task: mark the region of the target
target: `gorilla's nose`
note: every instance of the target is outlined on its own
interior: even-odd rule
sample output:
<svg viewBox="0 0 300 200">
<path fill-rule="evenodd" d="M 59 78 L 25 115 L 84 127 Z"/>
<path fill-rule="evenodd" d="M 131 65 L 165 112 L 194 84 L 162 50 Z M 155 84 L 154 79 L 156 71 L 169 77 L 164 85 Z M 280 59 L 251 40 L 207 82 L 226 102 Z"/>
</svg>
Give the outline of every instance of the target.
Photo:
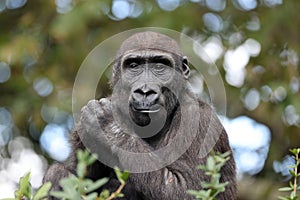
<svg viewBox="0 0 300 200">
<path fill-rule="evenodd" d="M 159 96 L 158 92 L 149 88 L 145 88 L 145 87 L 143 88 L 139 88 L 133 91 L 132 98 L 133 96 L 134 107 L 137 109 L 142 109 L 140 110 L 146 109 L 150 109 L 151 106 L 157 103 Z"/>
<path fill-rule="evenodd" d="M 139 89 L 141 88 L 138 89 L 133 92 L 133 98 L 137 101 L 144 102 L 142 101 L 155 102 L 158 97 L 158 93 L 155 91 L 147 88 L 143 89 Z"/>
</svg>

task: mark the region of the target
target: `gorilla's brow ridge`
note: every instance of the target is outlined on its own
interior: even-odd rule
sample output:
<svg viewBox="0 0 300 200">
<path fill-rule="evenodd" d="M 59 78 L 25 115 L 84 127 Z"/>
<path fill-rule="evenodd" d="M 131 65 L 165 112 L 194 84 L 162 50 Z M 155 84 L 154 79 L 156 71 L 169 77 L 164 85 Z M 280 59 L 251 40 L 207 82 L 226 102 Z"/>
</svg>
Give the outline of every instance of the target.
<svg viewBox="0 0 300 200">
<path fill-rule="evenodd" d="M 134 52 L 136 51 L 126 53 L 122 58 L 121 63 L 125 63 L 123 62 L 129 59 L 138 59 L 145 60 L 148 62 L 159 62 L 163 61 L 169 62 L 170 66 L 174 67 L 175 65 L 175 61 L 172 54 L 168 53 L 168 52 L 148 50 L 144 50 L 140 52 Z"/>
</svg>

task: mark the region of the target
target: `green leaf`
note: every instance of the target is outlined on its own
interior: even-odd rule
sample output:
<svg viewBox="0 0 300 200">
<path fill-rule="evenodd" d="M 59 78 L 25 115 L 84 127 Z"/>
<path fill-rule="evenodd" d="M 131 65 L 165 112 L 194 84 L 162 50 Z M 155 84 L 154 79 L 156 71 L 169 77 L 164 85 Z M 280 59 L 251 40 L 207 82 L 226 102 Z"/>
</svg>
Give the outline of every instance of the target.
<svg viewBox="0 0 300 200">
<path fill-rule="evenodd" d="M 214 188 L 221 190 L 225 190 L 225 188 L 228 184 L 229 186 L 229 182 L 224 182 L 226 183 L 221 183 L 217 185 L 218 186 Z"/>
<path fill-rule="evenodd" d="M 108 178 L 103 178 L 99 180 L 98 180 L 87 188 L 86 191 L 88 193 L 93 191 L 101 187 L 106 184 L 109 180 Z"/>
<path fill-rule="evenodd" d="M 130 173 L 128 171 L 124 171 L 126 172 L 123 172 L 122 177 L 121 177 L 124 182 L 126 182 L 128 180 Z"/>
<path fill-rule="evenodd" d="M 110 194 L 109 190 L 105 190 L 107 189 L 103 190 L 100 194 L 100 198 L 105 199 L 109 197 L 110 195 Z"/>
<path fill-rule="evenodd" d="M 127 180 L 129 176 L 129 172 L 127 171 L 123 172 L 122 173 L 118 167 L 115 167 L 114 170 L 118 179 L 120 183 L 124 184 Z"/>
<path fill-rule="evenodd" d="M 20 186 L 19 190 L 16 191 L 15 194 L 16 199 L 21 199 L 25 197 L 28 199 L 31 199 L 32 191 L 31 192 L 30 177 L 30 172 L 28 172 L 25 176 L 21 177 L 19 183 L 19 188 Z"/>
<path fill-rule="evenodd" d="M 278 199 L 283 200 L 288 200 L 290 199 L 285 197 L 279 196 Z"/>
<path fill-rule="evenodd" d="M 187 190 L 187 193 L 191 195 L 195 196 L 199 195 L 200 191 L 194 190 Z"/>
<path fill-rule="evenodd" d="M 291 151 L 294 155 L 298 155 L 300 152 L 300 148 L 293 148 L 295 149 L 290 149 L 290 153 Z"/>
<path fill-rule="evenodd" d="M 95 200 L 97 197 L 97 193 L 95 192 L 90 194 L 83 199 L 87 200 Z"/>
<path fill-rule="evenodd" d="M 292 188 L 288 187 L 282 187 L 284 188 L 279 188 L 278 191 L 285 192 L 294 190 Z"/>
<path fill-rule="evenodd" d="M 30 172 L 28 172 L 25 176 L 21 177 L 19 183 L 21 187 L 19 188 L 22 190 L 27 188 L 30 184 Z"/>
<path fill-rule="evenodd" d="M 83 178 L 85 175 L 86 171 L 86 167 L 85 163 L 79 162 L 77 165 L 77 171 L 76 171 L 79 178 Z"/>
<path fill-rule="evenodd" d="M 74 175 L 70 175 L 69 177 L 61 179 L 60 182 L 61 187 L 62 185 L 63 190 L 63 194 L 60 195 L 63 195 L 68 198 L 66 199 L 75 200 L 80 200 L 80 196 L 79 185 L 80 182 L 78 178 Z"/>
<path fill-rule="evenodd" d="M 198 165 L 198 169 L 205 171 L 206 170 L 206 166 L 204 165 Z"/>
<path fill-rule="evenodd" d="M 115 166 L 114 169 L 115 172 L 117 176 L 119 175 L 120 176 L 121 175 L 121 171 L 120 171 L 119 167 Z"/>
<path fill-rule="evenodd" d="M 82 191 L 86 192 L 87 188 L 88 188 L 92 185 L 93 185 L 94 182 L 91 180 L 87 178 L 86 178 L 82 180 L 78 183 L 80 188 L 82 189 Z"/>
<path fill-rule="evenodd" d="M 123 193 L 119 193 L 115 196 L 118 198 L 120 198 L 124 197 L 124 194 Z"/>
<path fill-rule="evenodd" d="M 230 158 L 231 152 L 230 151 L 226 151 L 228 152 L 225 152 L 222 154 L 219 155 L 225 159 Z"/>
<path fill-rule="evenodd" d="M 214 157 L 209 156 L 207 159 L 206 167 L 208 171 L 213 171 L 215 167 L 215 162 L 213 158 Z"/>
<path fill-rule="evenodd" d="M 87 165 L 90 165 L 94 163 L 97 159 L 97 155 L 95 154 L 91 155 L 90 155 L 87 160 Z"/>
<path fill-rule="evenodd" d="M 289 172 L 294 178 L 296 176 L 295 172 L 293 170 L 289 170 Z"/>
<path fill-rule="evenodd" d="M 290 181 L 289 184 L 290 188 L 293 188 L 294 186 L 292 181 Z"/>
<path fill-rule="evenodd" d="M 77 157 L 79 161 L 85 160 L 84 159 L 84 153 L 81 149 L 77 151 Z"/>
<path fill-rule="evenodd" d="M 69 195 L 64 192 L 60 191 L 53 191 L 49 193 L 51 194 L 50 195 L 59 199 L 68 199 L 69 197 Z"/>
<path fill-rule="evenodd" d="M 47 196 L 52 185 L 51 182 L 46 182 L 48 183 L 43 184 L 37 191 L 34 196 L 32 200 L 39 200 Z"/>
<path fill-rule="evenodd" d="M 295 200 L 299 199 L 298 198 L 298 197 L 293 191 L 290 195 L 290 199 Z"/>
<path fill-rule="evenodd" d="M 211 183 L 204 182 L 200 184 L 202 185 L 201 186 L 206 189 L 210 188 L 214 185 Z"/>
</svg>

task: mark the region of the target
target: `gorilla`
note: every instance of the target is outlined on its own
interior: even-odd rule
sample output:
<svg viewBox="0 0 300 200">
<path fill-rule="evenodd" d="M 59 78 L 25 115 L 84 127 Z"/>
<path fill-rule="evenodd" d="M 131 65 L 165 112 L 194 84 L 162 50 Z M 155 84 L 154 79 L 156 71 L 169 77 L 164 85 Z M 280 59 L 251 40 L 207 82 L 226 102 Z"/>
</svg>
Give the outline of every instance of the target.
<svg viewBox="0 0 300 200">
<path fill-rule="evenodd" d="M 98 100 L 91 100 L 82 108 L 80 120 L 75 126 L 75 130 L 72 135 L 71 140 L 73 151 L 66 163 L 56 163 L 50 166 L 44 177 L 44 182 L 52 181 L 52 190 L 60 190 L 59 181 L 63 178 L 75 173 L 77 164 L 76 153 L 78 149 L 88 149 L 98 154 L 99 160 L 88 168 L 87 177 L 96 180 L 105 177 L 110 177 L 109 182 L 103 187 L 97 192 L 107 189 L 112 192 L 118 188 L 119 184 L 112 168 L 116 165 L 123 170 L 129 170 L 131 174 L 122 192 L 125 196 L 118 199 L 137 200 L 156 200 L 193 199 L 186 191 L 190 189 L 199 190 L 201 182 L 208 182 L 209 178 L 203 171 L 198 169 L 197 166 L 206 162 L 208 154 L 211 150 L 222 153 L 231 151 L 226 133 L 213 108 L 198 97 L 190 90 L 189 83 L 190 70 L 187 59 L 183 54 L 177 42 L 168 36 L 159 33 L 147 31 L 134 34 L 125 40 L 121 45 L 118 51 L 113 64 L 111 83 L 113 94 L 109 97 Z M 235 199 L 236 195 L 235 162 L 232 156 L 221 170 L 221 182 L 229 181 L 224 192 L 219 194 L 218 199 L 227 200 Z"/>
</svg>

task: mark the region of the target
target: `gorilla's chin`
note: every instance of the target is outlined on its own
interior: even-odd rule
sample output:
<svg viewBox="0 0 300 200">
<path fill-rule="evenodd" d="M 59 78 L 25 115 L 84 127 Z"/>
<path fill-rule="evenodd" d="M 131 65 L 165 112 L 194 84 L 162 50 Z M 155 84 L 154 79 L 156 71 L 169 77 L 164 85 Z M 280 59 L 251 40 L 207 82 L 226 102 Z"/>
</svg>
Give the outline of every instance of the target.
<svg viewBox="0 0 300 200">
<path fill-rule="evenodd" d="M 150 113 L 152 118 L 156 115 L 159 116 L 159 113 L 161 109 L 161 106 L 159 105 L 154 105 L 149 108 L 138 108 L 132 105 L 130 105 L 130 116 L 134 122 L 135 123 L 139 126 L 143 126 L 142 127 L 149 125 L 151 122 Z"/>
<path fill-rule="evenodd" d="M 151 119 L 149 115 L 150 114 L 144 113 L 133 113 L 133 116 L 131 116 L 133 121 L 135 121 L 133 122 L 139 126 L 143 126 L 142 127 L 149 125 L 151 123 Z"/>
</svg>

